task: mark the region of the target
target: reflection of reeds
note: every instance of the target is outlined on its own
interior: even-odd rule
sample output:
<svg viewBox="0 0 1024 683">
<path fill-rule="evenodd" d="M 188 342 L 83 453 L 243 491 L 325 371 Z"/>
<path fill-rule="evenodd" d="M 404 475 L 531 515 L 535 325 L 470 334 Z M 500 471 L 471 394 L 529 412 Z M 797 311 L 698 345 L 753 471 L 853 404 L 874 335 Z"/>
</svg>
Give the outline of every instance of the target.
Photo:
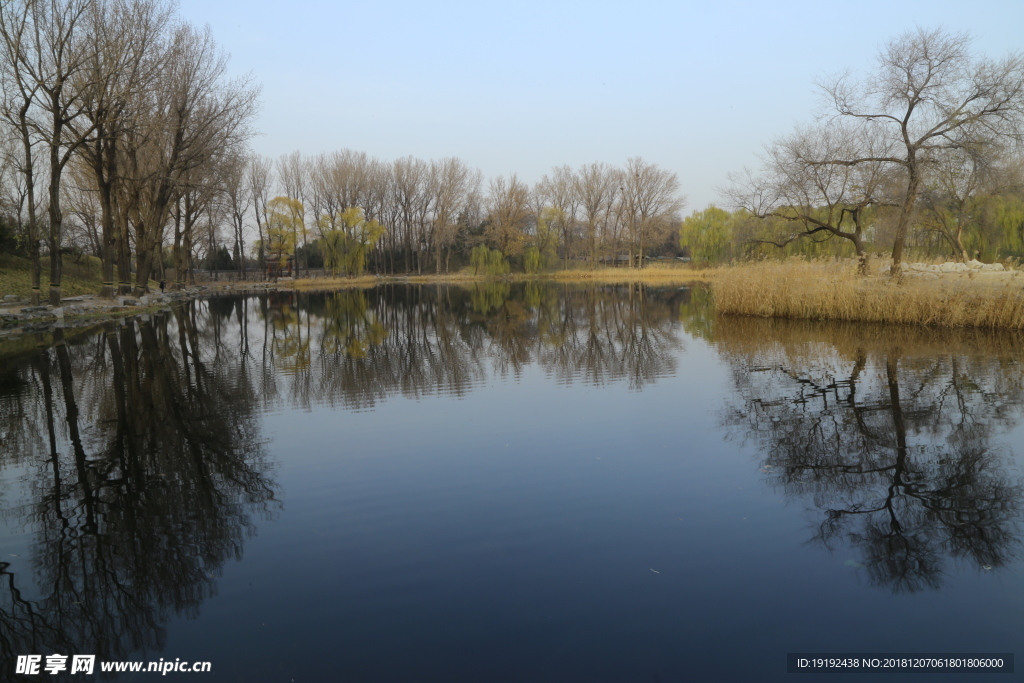
<svg viewBox="0 0 1024 683">
<path fill-rule="evenodd" d="M 908 325 L 872 324 L 842 321 L 818 321 L 775 318 L 770 319 L 742 316 L 720 316 L 715 321 L 710 340 L 726 353 L 752 356 L 769 346 L 783 349 L 789 357 L 812 357 L 823 348 L 833 349 L 844 357 L 851 358 L 861 352 L 896 353 L 903 358 L 951 355 L 1009 358 L 1021 356 L 1024 349 L 1024 335 L 1017 331 L 981 329 L 930 328 Z"/>
<path fill-rule="evenodd" d="M 766 317 L 869 322 L 909 323 L 941 327 L 964 327 L 1024 329 L 1024 283 L 1011 275 L 998 277 L 985 274 L 974 279 L 960 277 L 947 279 L 929 280 L 908 277 L 903 285 L 896 285 L 886 277 L 860 277 L 847 263 L 794 261 L 753 263 L 723 271 L 713 282 L 716 310 L 721 313 Z"/>
</svg>

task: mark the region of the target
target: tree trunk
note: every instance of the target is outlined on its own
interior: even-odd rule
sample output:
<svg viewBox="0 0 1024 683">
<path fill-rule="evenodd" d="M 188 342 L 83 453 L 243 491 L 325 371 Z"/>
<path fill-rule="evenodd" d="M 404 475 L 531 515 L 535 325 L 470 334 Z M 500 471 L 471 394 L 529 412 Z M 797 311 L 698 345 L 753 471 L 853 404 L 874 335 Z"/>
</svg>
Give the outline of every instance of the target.
<svg viewBox="0 0 1024 683">
<path fill-rule="evenodd" d="M 117 247 L 117 274 L 118 280 L 117 293 L 122 295 L 130 293 L 131 281 L 131 256 L 127 216 L 122 209 L 115 217 L 115 239 Z"/>
<path fill-rule="evenodd" d="M 137 297 L 145 294 L 148 289 L 148 283 L 152 271 L 153 257 L 153 248 L 141 248 L 137 247 L 136 262 L 136 284 L 133 292 Z"/>
<path fill-rule="evenodd" d="M 39 306 L 41 298 L 41 264 L 39 242 L 38 219 L 36 213 L 34 178 L 31 143 L 23 111 L 21 119 L 25 159 L 24 174 L 26 182 L 26 191 L 28 206 L 28 228 L 27 233 L 29 246 L 31 279 L 31 305 Z"/>
<path fill-rule="evenodd" d="M 892 255 L 893 262 L 890 276 L 897 282 L 902 282 L 903 278 L 902 267 L 903 249 L 906 236 L 917 195 L 920 180 L 917 165 L 912 152 L 908 165 L 909 174 L 905 198 L 901 206 L 900 214 L 895 237 Z"/>
<path fill-rule="evenodd" d="M 56 168 L 58 147 L 52 147 L 51 152 L 51 162 L 53 166 L 51 172 L 49 199 L 50 204 L 49 209 L 50 227 L 49 225 L 50 268 L 49 303 L 56 307 L 61 304 L 62 261 L 60 248 L 62 216 L 60 206 L 60 171 Z"/>
<path fill-rule="evenodd" d="M 114 224 L 110 182 L 97 179 L 101 209 L 101 264 L 102 286 L 100 297 L 111 298 L 115 296 L 116 290 L 114 283 L 114 263 L 117 245 L 116 234 Z"/>
<path fill-rule="evenodd" d="M 958 253 L 961 260 L 965 263 L 970 259 L 962 241 L 963 228 L 965 217 L 962 206 L 957 218 L 957 224 L 954 236 L 955 241 L 954 245 Z"/>
<path fill-rule="evenodd" d="M 869 258 L 863 243 L 863 241 L 857 236 L 850 238 L 854 245 L 858 261 L 858 267 L 857 271 L 860 276 L 867 276 L 869 273 Z"/>
</svg>

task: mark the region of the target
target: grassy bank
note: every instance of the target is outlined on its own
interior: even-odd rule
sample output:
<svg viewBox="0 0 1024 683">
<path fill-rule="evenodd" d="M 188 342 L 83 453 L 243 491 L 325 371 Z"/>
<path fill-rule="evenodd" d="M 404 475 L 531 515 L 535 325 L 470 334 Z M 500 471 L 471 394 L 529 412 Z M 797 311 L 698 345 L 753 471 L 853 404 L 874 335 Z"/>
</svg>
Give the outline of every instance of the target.
<svg viewBox="0 0 1024 683">
<path fill-rule="evenodd" d="M 746 264 L 721 270 L 712 282 L 716 310 L 720 313 L 797 319 L 918 324 L 941 327 L 963 327 L 1024 329 L 1024 278 L 1015 273 L 962 275 L 933 279 L 907 277 L 903 285 L 896 285 L 886 276 L 859 276 L 849 262 L 812 262 L 792 260 L 783 262 L 763 262 Z"/>
<path fill-rule="evenodd" d="M 61 288 L 63 296 L 76 296 L 86 294 L 97 294 L 102 284 L 99 259 L 85 255 L 78 257 L 66 254 L 63 258 L 63 268 Z M 27 297 L 31 294 L 31 265 L 29 260 L 7 254 L 0 254 L 0 296 L 10 294 Z M 47 256 L 43 261 L 41 280 L 42 297 L 47 297 L 49 284 L 49 261 Z"/>
</svg>

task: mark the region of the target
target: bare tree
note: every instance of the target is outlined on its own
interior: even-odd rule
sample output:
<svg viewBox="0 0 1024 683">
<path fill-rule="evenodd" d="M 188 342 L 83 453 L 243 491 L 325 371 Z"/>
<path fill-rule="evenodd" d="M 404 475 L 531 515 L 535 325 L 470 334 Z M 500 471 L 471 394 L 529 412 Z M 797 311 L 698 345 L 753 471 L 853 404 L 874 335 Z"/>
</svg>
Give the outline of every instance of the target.
<svg viewBox="0 0 1024 683">
<path fill-rule="evenodd" d="M 525 244 L 525 228 L 532 215 L 529 202 L 530 188 L 513 174 L 507 178 L 500 176 L 491 180 L 489 188 L 489 204 L 488 225 L 485 235 L 494 247 L 507 257 L 519 255 Z"/>
<path fill-rule="evenodd" d="M 126 150 L 130 173 L 134 181 L 131 191 L 137 195 L 137 208 L 133 214 L 137 266 L 136 289 L 140 293 L 146 289 L 171 206 L 187 176 L 197 169 L 215 164 L 218 158 L 240 148 L 251 135 L 250 123 L 256 112 L 259 89 L 251 84 L 248 77 L 229 81 L 225 77 L 228 59 L 217 48 L 208 29 L 199 32 L 187 23 L 175 28 L 164 58 L 166 67 L 162 73 L 162 80 L 147 107 L 144 123 Z"/>
<path fill-rule="evenodd" d="M 677 175 L 637 157 L 629 159 L 621 178 L 620 205 L 630 239 L 630 262 L 636 253 L 638 267 L 643 268 L 646 245 L 654 242 L 659 231 L 666 230 L 685 205 L 685 200 L 678 195 L 679 185 Z"/>
<path fill-rule="evenodd" d="M 480 185 L 480 172 L 472 170 L 463 160 L 453 157 L 449 157 L 438 161 L 431 161 L 430 188 L 433 195 L 434 217 L 432 241 L 435 249 L 435 273 L 441 273 L 442 251 L 447 248 L 449 259 L 452 246 L 457 236 L 459 218 L 464 213 L 470 196 Z"/>
<path fill-rule="evenodd" d="M 892 252 L 894 277 L 900 278 L 904 244 L 926 167 L 941 155 L 971 144 L 973 135 L 1022 138 L 1024 118 L 1024 55 L 1015 52 L 998 61 L 973 58 L 970 52 L 971 40 L 967 34 L 953 34 L 943 30 L 918 28 L 897 37 L 886 44 L 879 54 L 877 68 L 872 75 L 859 81 L 844 73 L 821 84 L 824 95 L 832 110 L 830 116 L 850 120 L 873 131 L 866 137 L 888 139 L 893 153 L 875 154 L 862 150 L 839 159 L 807 159 L 812 163 L 853 166 L 877 163 L 892 164 L 903 171 L 905 184 L 899 204 L 900 210 Z"/>
<path fill-rule="evenodd" d="M 266 253 L 265 226 L 267 211 L 267 203 L 269 199 L 269 188 L 272 163 L 269 159 L 252 153 L 249 158 L 247 170 L 247 178 L 252 205 L 259 238 L 259 250 L 257 256 L 258 264 L 263 267 Z"/>
<path fill-rule="evenodd" d="M 28 243 L 31 266 L 32 289 L 31 302 L 34 306 L 39 304 L 41 288 L 40 237 L 35 194 L 35 122 L 31 114 L 38 86 L 25 64 L 30 47 L 31 17 L 31 4 L 26 2 L 0 4 L 0 79 L 0 96 L 0 112 L 16 131 L 21 147 L 21 154 L 8 157 L 24 178 L 25 201 L 27 212 L 26 239 Z"/>
<path fill-rule="evenodd" d="M 93 0 L 22 0 L 5 4 L 0 17 L 0 33 L 3 37 L 3 59 L 8 82 L 13 83 L 15 92 L 12 104 L 5 107 L 22 132 L 25 145 L 24 167 L 27 179 L 34 185 L 34 173 L 30 138 L 36 136 L 47 151 L 48 171 L 47 211 L 49 219 L 48 244 L 50 255 L 50 301 L 54 306 L 60 303 L 62 229 L 63 215 L 61 210 L 60 183 L 66 165 L 91 129 L 72 130 L 69 125 L 81 114 L 82 72 L 94 47 L 85 35 L 85 24 Z"/>
<path fill-rule="evenodd" d="M 78 128 L 70 126 L 81 115 L 86 81 L 83 76 L 95 47 L 88 39 L 85 25 L 93 0 L 26 0 L 31 5 L 32 39 L 30 51 L 21 58 L 28 75 L 37 84 L 36 97 L 41 113 L 36 125 L 44 140 L 48 155 L 48 198 L 50 269 L 49 301 L 59 307 L 61 298 L 62 258 L 61 254 L 63 213 L 61 207 L 61 178 L 66 165 L 93 129 L 89 126 Z"/>
<path fill-rule="evenodd" d="M 388 202 L 391 192 L 390 188 L 391 182 L 390 165 L 371 158 L 366 160 L 361 174 L 364 178 L 363 200 L 366 220 L 375 220 L 386 228 L 384 238 L 378 241 L 374 255 L 377 260 L 377 269 L 382 272 L 386 272 L 389 264 L 393 274 L 395 268 L 394 261 L 395 248 L 394 221 L 389 221 Z"/>
<path fill-rule="evenodd" d="M 62 202 L 66 208 L 67 216 L 65 228 L 68 242 L 72 245 L 78 247 L 86 246 L 89 253 L 100 258 L 103 250 L 102 223 L 101 218 L 102 214 L 98 193 L 94 186 L 91 169 L 81 163 L 71 163 L 68 168 L 62 188 Z"/>
<path fill-rule="evenodd" d="M 18 132 L 10 128 L 0 127 L 0 212 L 14 221 L 17 233 L 15 237 L 22 244 L 29 238 L 25 218 L 27 198 L 27 186 L 22 164 L 23 145 Z"/>
<path fill-rule="evenodd" d="M 122 258 L 128 253 L 128 236 L 118 234 L 116 227 L 126 223 L 115 220 L 116 206 L 115 184 L 119 176 L 119 143 L 131 126 L 140 125 L 139 105 L 154 85 L 164 65 L 157 58 L 159 41 L 163 38 L 171 18 L 171 7 L 160 0 L 98 0 L 89 15 L 89 39 L 95 46 L 82 73 L 82 118 L 94 132 L 86 138 L 79 151 L 92 171 L 98 195 L 102 233 L 100 254 L 103 282 L 102 296 L 113 296 L 115 292 L 113 277 L 114 263 L 118 244 L 122 244 Z M 127 291 L 131 281 L 130 265 L 125 257 L 119 260 L 121 289 Z"/>
<path fill-rule="evenodd" d="M 800 239 L 822 241 L 835 237 L 847 240 L 852 244 L 859 260 L 860 272 L 867 273 L 867 249 L 865 243 L 865 210 L 871 206 L 892 204 L 887 195 L 887 164 L 881 161 L 867 162 L 853 166 L 808 162 L 809 159 L 819 160 L 848 158 L 856 150 L 868 150 L 874 157 L 888 153 L 888 141 L 864 137 L 875 131 L 835 124 L 799 130 L 791 136 L 774 142 L 766 148 L 763 169 L 757 174 L 749 173 L 731 176 L 732 186 L 726 191 L 734 205 L 761 219 L 778 218 L 790 229 L 784 234 L 767 238 L 752 239 L 749 243 L 768 243 L 780 248 Z"/>
<path fill-rule="evenodd" d="M 1012 158 L 1007 149 L 995 141 L 985 142 L 979 135 L 969 135 L 976 142 L 945 152 L 929 169 L 921 196 L 925 211 L 922 227 L 941 236 L 951 249 L 955 259 L 965 262 L 971 258 L 964 243 L 965 234 L 973 227 L 972 209 L 983 193 L 999 193 L 1012 177 L 1012 173 L 1007 175 L 1006 171 L 1010 165 L 1006 162 Z"/>
<path fill-rule="evenodd" d="M 405 269 L 409 273 L 415 268 L 418 273 L 422 271 L 422 253 L 425 248 L 426 219 L 430 206 L 430 194 L 428 190 L 429 164 L 423 160 L 409 156 L 394 161 L 391 168 L 391 200 L 395 206 L 394 214 L 397 220 L 394 226 L 403 241 Z"/>
<path fill-rule="evenodd" d="M 231 221 L 234 244 L 234 258 L 237 262 L 241 278 L 246 280 L 245 249 L 245 217 L 249 205 L 252 190 L 246 181 L 246 175 L 248 158 L 240 154 L 235 154 L 225 160 L 223 167 L 223 189 L 226 196 L 226 207 Z"/>
<path fill-rule="evenodd" d="M 606 239 L 620 185 L 618 171 L 605 163 L 595 162 L 581 167 L 574 176 L 574 193 L 579 203 L 585 228 L 588 258 L 592 262 L 598 260 L 598 241 Z"/>
<path fill-rule="evenodd" d="M 213 207 L 219 187 L 212 174 L 204 167 L 199 167 L 181 175 L 177 179 L 170 211 L 173 218 L 173 231 L 172 252 L 175 280 L 172 288 L 179 289 L 185 286 L 186 280 L 194 282 L 193 265 L 195 261 L 196 247 L 204 244 L 197 234 L 197 229 L 204 215 L 208 216 Z"/>
<path fill-rule="evenodd" d="M 576 228 L 581 199 L 576 191 L 575 175 L 569 166 L 563 165 L 552 170 L 551 176 L 543 176 L 537 187 L 538 192 L 554 210 L 555 227 L 561 233 L 563 248 L 563 267 L 567 269 L 571 251 L 573 234 Z"/>
</svg>

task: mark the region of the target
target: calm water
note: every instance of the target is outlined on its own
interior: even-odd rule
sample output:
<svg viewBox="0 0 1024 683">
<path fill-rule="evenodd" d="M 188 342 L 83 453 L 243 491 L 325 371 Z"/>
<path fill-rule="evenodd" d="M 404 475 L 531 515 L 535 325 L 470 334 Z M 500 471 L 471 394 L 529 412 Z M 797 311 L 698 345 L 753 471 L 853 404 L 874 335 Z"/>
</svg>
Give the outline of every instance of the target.
<svg viewBox="0 0 1024 683">
<path fill-rule="evenodd" d="M 1021 560 L 1024 453 L 1024 343 L 1019 337 L 879 327 L 836 326 L 715 318 L 699 290 L 488 285 L 464 288 L 390 287 L 358 292 L 211 299 L 37 347 L 35 338 L 0 346 L 0 680 L 60 680 L 61 676 L 15 676 L 17 654 L 96 654 L 99 660 L 210 660 L 212 673 L 168 675 L 164 680 L 289 681 L 897 681 L 898 675 L 786 675 L 787 652 L 1015 652 L 1024 632 L 1024 573 Z M 153 672 L 117 680 L 158 680 Z"/>
</svg>

